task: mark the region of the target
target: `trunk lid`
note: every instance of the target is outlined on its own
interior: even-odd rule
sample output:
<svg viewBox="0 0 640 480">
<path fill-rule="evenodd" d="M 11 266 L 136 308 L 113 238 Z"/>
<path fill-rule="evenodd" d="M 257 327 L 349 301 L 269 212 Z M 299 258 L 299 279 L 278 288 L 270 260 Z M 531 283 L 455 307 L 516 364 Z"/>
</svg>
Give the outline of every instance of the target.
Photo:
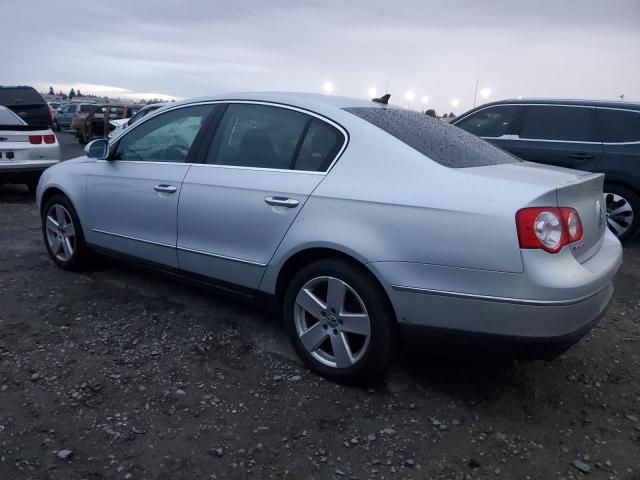
<svg viewBox="0 0 640 480">
<path fill-rule="evenodd" d="M 491 180 L 492 188 L 497 189 L 507 195 L 510 200 L 514 202 L 514 208 L 554 206 L 575 208 L 579 215 L 583 226 L 583 240 L 565 248 L 570 248 L 575 258 L 581 263 L 586 261 L 598 251 L 606 230 L 606 212 L 604 204 L 603 189 L 604 175 L 559 167 L 526 162 L 471 168 L 460 170 Z"/>
<path fill-rule="evenodd" d="M 572 207 L 578 212 L 583 226 L 583 239 L 570 246 L 574 257 L 582 263 L 592 257 L 599 249 L 606 230 L 606 212 L 604 203 L 603 190 L 604 175 L 589 173 L 574 182 L 557 187 L 557 202 L 559 207 Z"/>
</svg>

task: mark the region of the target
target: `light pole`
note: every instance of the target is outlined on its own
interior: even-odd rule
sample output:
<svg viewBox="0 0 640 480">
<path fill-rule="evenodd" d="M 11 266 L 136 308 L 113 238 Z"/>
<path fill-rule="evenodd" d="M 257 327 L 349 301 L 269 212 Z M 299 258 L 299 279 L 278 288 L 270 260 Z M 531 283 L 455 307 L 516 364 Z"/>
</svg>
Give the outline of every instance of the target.
<svg viewBox="0 0 640 480">
<path fill-rule="evenodd" d="M 325 95 L 330 95 L 333 91 L 333 85 L 331 81 L 328 81 L 324 82 L 322 89 Z"/>
<path fill-rule="evenodd" d="M 473 106 L 475 109 L 477 99 L 477 95 L 479 83 L 479 79 L 478 81 L 477 79 L 475 87 L 474 102 Z"/>
<path fill-rule="evenodd" d="M 411 101 L 415 98 L 415 94 L 414 91 L 410 90 L 405 93 L 405 98 L 407 101 L 407 110 L 408 108 L 409 110 Z"/>
</svg>

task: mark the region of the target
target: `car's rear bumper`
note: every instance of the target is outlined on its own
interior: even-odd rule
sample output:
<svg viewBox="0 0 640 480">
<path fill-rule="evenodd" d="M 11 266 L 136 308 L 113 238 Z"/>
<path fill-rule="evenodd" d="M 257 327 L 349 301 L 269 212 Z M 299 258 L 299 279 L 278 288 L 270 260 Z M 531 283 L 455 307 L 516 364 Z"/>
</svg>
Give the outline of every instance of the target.
<svg viewBox="0 0 640 480">
<path fill-rule="evenodd" d="M 28 182 L 38 178 L 46 169 L 60 162 L 60 160 L 28 160 L 24 161 L 0 162 L 0 182 L 5 183 L 17 183 Z"/>
<path fill-rule="evenodd" d="M 587 298 L 569 302 L 543 305 L 508 303 L 491 299 L 476 299 L 462 300 L 458 298 L 443 299 L 441 306 L 449 310 L 451 316 L 459 315 L 472 320 L 476 327 L 462 329 L 403 322 L 399 324 L 401 339 L 406 347 L 415 352 L 459 355 L 466 356 L 487 356 L 506 353 L 519 357 L 534 358 L 547 358 L 557 356 L 586 335 L 604 315 L 613 297 L 613 284 L 609 283 L 605 288 Z"/>
<path fill-rule="evenodd" d="M 445 333 L 449 339 L 482 340 L 483 345 L 507 344 L 554 345 L 565 348 L 587 333 L 606 311 L 613 295 L 615 277 L 622 263 L 622 249 L 618 240 L 608 232 L 604 237 L 598 252 L 585 262 L 580 263 L 574 259 L 570 250 L 551 258 L 523 254 L 524 273 L 497 272 L 400 262 L 383 262 L 369 265 L 388 291 L 403 336 L 414 344 L 422 344 L 429 349 L 424 337 L 440 337 Z"/>
</svg>

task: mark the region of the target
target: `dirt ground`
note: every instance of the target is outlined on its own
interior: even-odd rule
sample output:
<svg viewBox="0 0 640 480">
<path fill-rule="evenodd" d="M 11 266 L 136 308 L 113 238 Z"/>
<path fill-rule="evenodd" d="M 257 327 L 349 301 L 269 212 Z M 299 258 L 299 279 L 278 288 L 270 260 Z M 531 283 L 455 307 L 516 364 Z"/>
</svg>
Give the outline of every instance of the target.
<svg viewBox="0 0 640 480">
<path fill-rule="evenodd" d="M 528 479 L 640 479 L 640 239 L 625 246 L 625 259 L 614 302 L 606 317 L 584 340 L 552 362 L 458 361 L 425 357 L 400 358 L 387 373 L 358 388 L 332 384 L 305 370 L 291 352 L 277 317 L 155 274 L 114 263 L 82 275 L 56 269 L 45 253 L 34 199 L 21 186 L 0 186 L 0 479 L 91 479 L 464 479 L 487 478 Z M 69 157 L 81 151 L 67 135 L 59 135 Z"/>
</svg>

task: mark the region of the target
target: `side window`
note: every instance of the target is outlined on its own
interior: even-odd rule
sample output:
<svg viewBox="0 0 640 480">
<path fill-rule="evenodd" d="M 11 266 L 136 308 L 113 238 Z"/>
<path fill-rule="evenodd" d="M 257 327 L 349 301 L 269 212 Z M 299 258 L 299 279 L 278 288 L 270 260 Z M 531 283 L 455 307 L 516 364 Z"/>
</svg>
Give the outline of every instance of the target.
<svg viewBox="0 0 640 480">
<path fill-rule="evenodd" d="M 76 107 L 76 105 L 70 105 L 72 104 L 65 106 L 63 110 L 63 113 L 75 113 Z"/>
<path fill-rule="evenodd" d="M 221 165 L 284 169 L 292 168 L 294 157 L 303 132 L 310 117 L 300 112 L 272 106 L 248 104 L 229 104 L 219 124 L 208 153 L 206 163 Z"/>
<path fill-rule="evenodd" d="M 498 137 L 509 134 L 520 107 L 515 105 L 506 105 L 502 106 L 496 106 L 487 108 L 470 115 L 455 123 L 456 126 L 476 135 L 482 137 Z"/>
<path fill-rule="evenodd" d="M 97 108 L 96 106 L 92 105 L 81 105 L 80 108 L 80 112 L 85 113 L 90 113 L 94 112 Z"/>
<path fill-rule="evenodd" d="M 602 108 L 597 109 L 601 129 L 603 136 L 603 141 L 609 143 L 634 142 L 640 142 L 640 112 Z"/>
<path fill-rule="evenodd" d="M 313 119 L 308 129 L 294 165 L 296 170 L 317 171 L 325 171 L 329 166 L 342 144 L 343 140 L 343 136 L 338 130 L 326 123 L 317 119 Z"/>
<path fill-rule="evenodd" d="M 520 138 L 527 139 L 538 139 L 547 140 L 570 141 L 600 142 L 595 115 L 595 109 L 590 107 L 546 106 L 530 105 L 527 110 L 520 133 Z"/>
<path fill-rule="evenodd" d="M 114 160 L 154 161 L 175 162 L 184 162 L 187 158 L 190 149 L 204 121 L 213 109 L 213 105 L 198 105 L 194 106 L 179 108 L 153 118 L 125 134 L 118 143 L 113 156 Z"/>
</svg>

